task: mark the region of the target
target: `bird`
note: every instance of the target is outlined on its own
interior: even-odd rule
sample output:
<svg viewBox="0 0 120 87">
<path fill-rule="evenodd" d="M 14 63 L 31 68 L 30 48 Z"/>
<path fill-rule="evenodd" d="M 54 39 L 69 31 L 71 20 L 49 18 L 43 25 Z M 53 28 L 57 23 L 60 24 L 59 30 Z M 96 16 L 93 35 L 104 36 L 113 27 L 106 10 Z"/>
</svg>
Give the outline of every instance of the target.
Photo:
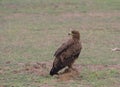
<svg viewBox="0 0 120 87">
<path fill-rule="evenodd" d="M 75 30 L 71 30 L 71 32 L 67 34 L 71 36 L 68 40 L 61 45 L 55 52 L 54 54 L 55 60 L 54 58 L 52 69 L 51 67 L 50 74 L 51 76 L 55 75 L 59 75 L 59 73 L 58 72 L 63 69 L 63 68 L 68 67 L 68 70 L 74 70 L 73 65 L 76 59 L 78 59 L 79 56 L 81 52 L 82 46 L 80 38 L 80 34 L 79 31 Z"/>
</svg>

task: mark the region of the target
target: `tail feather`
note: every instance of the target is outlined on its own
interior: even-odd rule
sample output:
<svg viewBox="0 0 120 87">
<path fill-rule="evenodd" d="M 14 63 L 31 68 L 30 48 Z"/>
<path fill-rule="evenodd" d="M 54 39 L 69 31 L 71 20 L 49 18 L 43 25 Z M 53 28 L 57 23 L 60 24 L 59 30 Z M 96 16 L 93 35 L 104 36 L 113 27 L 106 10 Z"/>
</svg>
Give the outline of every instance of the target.
<svg viewBox="0 0 120 87">
<path fill-rule="evenodd" d="M 65 67 L 64 66 L 60 66 L 56 68 L 54 67 L 53 66 L 50 72 L 51 77 L 52 76 L 59 73 L 57 72 Z"/>
</svg>

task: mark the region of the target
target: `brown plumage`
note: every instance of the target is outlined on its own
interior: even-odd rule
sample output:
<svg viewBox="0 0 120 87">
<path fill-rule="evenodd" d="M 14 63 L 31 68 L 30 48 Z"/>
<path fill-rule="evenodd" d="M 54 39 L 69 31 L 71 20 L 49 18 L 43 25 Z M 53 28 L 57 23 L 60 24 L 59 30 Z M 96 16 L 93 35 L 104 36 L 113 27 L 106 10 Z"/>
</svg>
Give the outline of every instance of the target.
<svg viewBox="0 0 120 87">
<path fill-rule="evenodd" d="M 72 69 L 72 66 L 75 60 L 78 58 L 81 51 L 82 47 L 80 40 L 80 33 L 78 31 L 74 30 L 72 31 L 70 31 L 72 32 L 68 34 L 72 36 L 73 37 L 66 42 L 61 45 L 57 50 L 54 55 L 55 57 L 53 64 L 53 66 L 50 72 L 50 75 L 58 74 L 59 71 L 64 68 L 67 67 L 70 69 Z"/>
</svg>

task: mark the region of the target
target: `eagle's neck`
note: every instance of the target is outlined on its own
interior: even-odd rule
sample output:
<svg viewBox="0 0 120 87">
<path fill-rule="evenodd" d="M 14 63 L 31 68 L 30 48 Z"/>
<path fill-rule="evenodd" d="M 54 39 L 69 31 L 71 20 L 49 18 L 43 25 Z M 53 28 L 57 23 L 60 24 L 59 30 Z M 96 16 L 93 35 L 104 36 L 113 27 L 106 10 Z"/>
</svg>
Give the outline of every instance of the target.
<svg viewBox="0 0 120 87">
<path fill-rule="evenodd" d="M 80 40 L 80 34 L 75 34 L 77 35 L 73 35 L 72 38 L 76 40 Z"/>
<path fill-rule="evenodd" d="M 80 41 L 80 38 L 71 38 L 76 42 Z"/>
<path fill-rule="evenodd" d="M 73 38 L 72 36 L 73 40 L 78 40 L 79 41 L 80 40 L 80 36 L 73 36 Z"/>
</svg>

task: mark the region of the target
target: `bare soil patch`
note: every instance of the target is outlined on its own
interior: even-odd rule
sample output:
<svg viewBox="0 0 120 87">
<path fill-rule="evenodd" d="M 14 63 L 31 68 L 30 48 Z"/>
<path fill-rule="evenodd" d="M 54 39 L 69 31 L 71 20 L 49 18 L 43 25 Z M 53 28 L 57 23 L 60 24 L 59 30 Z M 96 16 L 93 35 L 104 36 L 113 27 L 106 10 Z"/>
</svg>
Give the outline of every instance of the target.
<svg viewBox="0 0 120 87">
<path fill-rule="evenodd" d="M 48 71 L 50 67 L 49 63 L 50 64 L 51 63 L 43 62 L 38 62 L 34 63 L 24 63 L 26 64 L 22 63 L 17 64 L 21 67 L 22 67 L 22 68 L 18 70 L 14 70 L 13 73 L 15 74 L 20 73 L 24 73 L 35 74 L 41 76 L 45 76 L 49 74 Z"/>
<path fill-rule="evenodd" d="M 106 12 L 108 13 L 104 12 L 89 12 L 87 13 L 67 13 L 61 14 L 61 17 L 66 18 L 79 17 L 85 16 L 96 17 L 106 17 L 104 18 L 109 17 L 116 16 L 120 16 L 120 12 Z"/>
<path fill-rule="evenodd" d="M 76 69 L 72 70 L 65 69 L 62 73 L 59 74 L 57 78 L 58 78 L 58 81 L 66 81 L 74 79 L 78 77 L 80 72 Z"/>
<path fill-rule="evenodd" d="M 77 76 L 78 78 L 78 76 L 82 70 L 82 69 L 86 68 L 92 71 L 98 71 L 108 69 L 112 70 L 113 69 L 118 70 L 120 73 L 120 65 L 94 65 L 90 64 L 86 65 L 75 64 L 74 66 L 75 70 L 69 71 L 66 69 L 62 71 L 64 72 L 60 72 L 59 75 L 53 76 L 59 81 L 66 81 L 75 79 Z M 34 74 L 40 76 L 48 76 L 49 74 L 49 72 L 52 66 L 52 62 L 51 61 L 47 62 L 42 62 L 28 63 L 24 63 L 26 64 L 22 63 L 17 64 L 22 67 L 22 68 L 18 70 L 14 70 L 13 73 L 16 74 L 21 73 L 25 73 Z"/>
</svg>

